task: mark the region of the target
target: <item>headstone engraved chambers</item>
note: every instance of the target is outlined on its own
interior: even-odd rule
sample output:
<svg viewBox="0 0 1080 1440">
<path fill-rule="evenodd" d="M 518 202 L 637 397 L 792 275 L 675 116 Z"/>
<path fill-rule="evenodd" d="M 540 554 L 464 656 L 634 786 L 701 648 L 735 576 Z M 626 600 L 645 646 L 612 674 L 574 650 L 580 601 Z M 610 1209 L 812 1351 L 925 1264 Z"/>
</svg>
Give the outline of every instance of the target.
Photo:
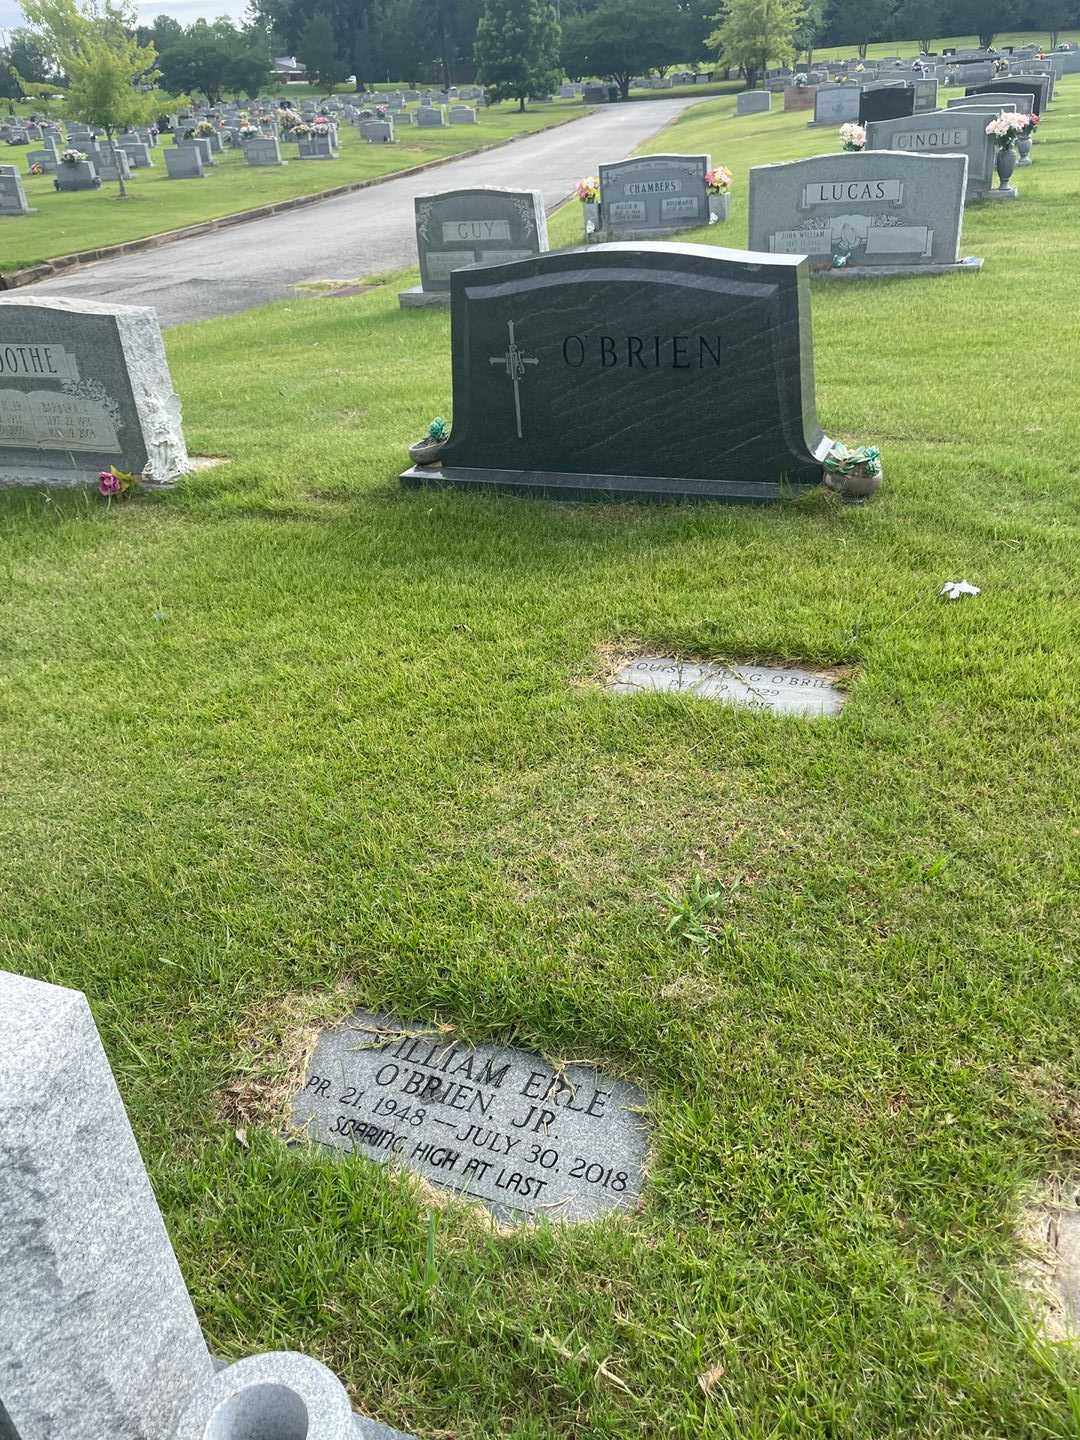
<svg viewBox="0 0 1080 1440">
<path fill-rule="evenodd" d="M 0 296 L 0 487 L 23 484 L 74 485 L 95 483 L 101 471 L 111 468 L 140 475 L 150 484 L 169 485 L 190 468 L 181 428 L 179 401 L 173 389 L 155 310 L 144 307 L 117 306 L 82 300 L 49 298 L 27 299 L 19 291 Z"/>
<path fill-rule="evenodd" d="M 739 501 L 774 500 L 816 487 L 831 444 L 816 419 L 806 262 L 801 257 L 768 255 L 681 244 L 622 243 L 564 251 L 478 272 L 457 272 L 452 279 L 453 431 L 441 455 L 442 468 L 416 467 L 400 477 L 406 486 L 431 483 L 572 497 L 707 498 Z"/>
<path fill-rule="evenodd" d="M 830 674 L 790 666 L 694 661 L 647 653 L 627 660 L 613 676 L 609 687 L 616 693 L 629 695 L 662 692 L 673 692 L 778 714 L 838 715 L 848 697 Z"/>
<path fill-rule="evenodd" d="M 870 123 L 867 127 L 866 153 L 898 151 L 914 155 L 963 154 L 968 160 L 966 199 L 969 203 L 987 198 L 994 181 L 995 145 L 985 128 L 990 115 L 982 116 L 949 109 L 928 114 Z"/>
<path fill-rule="evenodd" d="M 979 269 L 982 261 L 959 259 L 968 157 L 964 155 L 916 156 L 895 151 L 863 152 L 814 157 L 800 161 L 753 167 L 750 172 L 749 241 L 755 250 L 808 255 L 812 268 L 823 273 L 914 275 Z"/>
<path fill-rule="evenodd" d="M 63 1436 L 65 1440 L 133 1440 L 172 1435 L 192 1389 L 211 1380 L 213 1367 L 84 995 L 0 971 L 0 1209 L 0 1434 L 6 1413 L 15 1437 L 32 1440 Z"/>
<path fill-rule="evenodd" d="M 600 226 L 596 238 L 602 241 L 660 238 L 664 235 L 705 225 L 709 222 L 708 196 L 705 177 L 711 167 L 708 155 L 657 154 L 599 165 L 600 199 Z"/>
<path fill-rule="evenodd" d="M 449 303 L 451 274 L 457 270 L 529 257 L 548 250 L 547 225 L 542 193 L 534 190 L 506 190 L 479 187 L 417 196 L 414 203 L 421 285 L 401 293 L 398 298 L 403 308 Z"/>
<path fill-rule="evenodd" d="M 640 1198 L 648 1139 L 642 1091 L 591 1066 L 574 1064 L 557 1071 L 537 1055 L 515 1048 L 487 1044 L 474 1047 L 419 1026 L 403 1026 L 384 1015 L 359 1011 L 344 1025 L 323 1033 L 292 1106 L 292 1120 L 315 1144 L 382 1162 L 393 1161 L 439 1185 L 487 1205 L 500 1219 L 518 1221 L 532 1216 L 573 1221 L 593 1220 L 611 1211 L 633 1209 Z"/>
</svg>

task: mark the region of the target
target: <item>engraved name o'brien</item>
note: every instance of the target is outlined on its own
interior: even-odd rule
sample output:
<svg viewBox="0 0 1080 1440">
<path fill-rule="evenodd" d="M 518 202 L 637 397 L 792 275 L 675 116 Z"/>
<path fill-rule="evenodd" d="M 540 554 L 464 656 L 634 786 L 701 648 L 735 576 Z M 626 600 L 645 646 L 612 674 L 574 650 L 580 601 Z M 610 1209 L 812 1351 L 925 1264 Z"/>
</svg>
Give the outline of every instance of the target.
<svg viewBox="0 0 1080 1440">
<path fill-rule="evenodd" d="M 589 368 L 700 369 L 721 365 L 722 341 L 720 335 L 622 336 L 599 335 L 595 336 L 570 335 L 563 339 L 562 356 L 565 364 L 572 369 Z"/>
</svg>

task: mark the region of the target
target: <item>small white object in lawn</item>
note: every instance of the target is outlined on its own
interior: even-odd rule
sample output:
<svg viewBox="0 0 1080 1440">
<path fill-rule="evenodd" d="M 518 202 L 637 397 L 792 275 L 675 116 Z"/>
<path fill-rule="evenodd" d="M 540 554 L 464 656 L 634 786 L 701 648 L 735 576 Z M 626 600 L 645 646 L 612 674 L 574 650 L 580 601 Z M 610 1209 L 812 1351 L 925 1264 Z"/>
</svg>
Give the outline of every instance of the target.
<svg viewBox="0 0 1080 1440">
<path fill-rule="evenodd" d="M 586 233 L 590 234 L 594 233 L 596 226 L 591 220 L 586 223 Z"/>
<path fill-rule="evenodd" d="M 976 596 L 981 593 L 980 589 L 970 584 L 964 580 L 946 582 L 939 594 L 951 600 L 957 600 L 965 596 Z"/>
</svg>

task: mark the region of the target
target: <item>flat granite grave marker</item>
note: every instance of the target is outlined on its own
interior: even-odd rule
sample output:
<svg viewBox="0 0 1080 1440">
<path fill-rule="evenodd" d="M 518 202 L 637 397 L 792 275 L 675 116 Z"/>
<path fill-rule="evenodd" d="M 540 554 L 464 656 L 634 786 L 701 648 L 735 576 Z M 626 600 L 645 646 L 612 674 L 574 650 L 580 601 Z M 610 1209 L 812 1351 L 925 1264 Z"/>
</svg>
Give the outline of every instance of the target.
<svg viewBox="0 0 1080 1440">
<path fill-rule="evenodd" d="M 542 193 L 536 190 L 506 190 L 479 187 L 416 196 L 414 204 L 421 284 L 398 294 L 402 309 L 450 302 L 450 276 L 457 270 L 531 257 L 548 249 L 547 225 Z"/>
<path fill-rule="evenodd" d="M 647 654 L 634 657 L 621 666 L 612 678 L 609 688 L 619 694 L 674 692 L 778 714 L 797 714 L 814 716 L 839 714 L 847 699 L 846 692 L 838 687 L 830 674 L 786 666 L 712 662 L 692 662 L 669 656 Z"/>
<path fill-rule="evenodd" d="M 995 175 L 995 144 L 984 128 L 990 115 L 948 110 L 871 123 L 866 127 L 867 139 L 864 153 L 900 151 L 912 155 L 965 155 L 968 160 L 965 200 L 969 203 L 989 198 Z"/>
<path fill-rule="evenodd" d="M 817 424 L 806 259 L 684 244 L 620 243 L 565 251 L 452 276 L 453 430 L 436 467 L 417 466 L 401 475 L 405 486 L 430 484 L 499 489 L 574 498 L 775 500 L 817 487 L 831 443 Z"/>
<path fill-rule="evenodd" d="M 500 1219 L 520 1221 L 531 1216 L 576 1221 L 593 1220 L 613 1210 L 634 1209 L 640 1197 L 649 1134 L 641 1113 L 646 1099 L 637 1087 L 608 1077 L 591 1066 L 573 1064 L 556 1072 L 539 1055 L 500 1045 L 469 1046 L 417 1025 L 404 1026 L 385 1016 L 359 1010 L 342 1026 L 324 1032 L 312 1057 L 302 1089 L 293 1097 L 292 1120 L 313 1143 L 382 1162 L 393 1160 L 429 1180 L 487 1205 Z"/>
<path fill-rule="evenodd" d="M 212 1380 L 213 1367 L 84 994 L 0 971 L 0 1201 L 0 1397 L 20 1440 L 135 1440 L 171 1436 L 193 1389 Z"/>
<path fill-rule="evenodd" d="M 19 291 L 0 296 L 0 486 L 94 484 L 100 472 L 112 468 L 142 476 L 149 485 L 170 485 L 191 468 L 180 425 L 180 404 L 172 385 L 156 313 L 152 308 L 122 306 L 65 298 L 27 298 Z"/>
<path fill-rule="evenodd" d="M 973 272 L 982 267 L 981 259 L 960 260 L 960 247 L 968 160 L 966 155 L 915 155 L 892 150 L 865 151 L 755 167 L 750 170 L 749 239 L 750 247 L 771 253 L 806 254 L 814 271 L 832 278 L 851 276 L 910 276 L 956 272 Z"/>
<path fill-rule="evenodd" d="M 708 155 L 655 154 L 599 165 L 600 199 L 600 225 L 593 239 L 599 242 L 659 238 L 665 235 L 706 225 L 709 221 L 708 193 L 705 178 L 711 167 Z"/>
</svg>

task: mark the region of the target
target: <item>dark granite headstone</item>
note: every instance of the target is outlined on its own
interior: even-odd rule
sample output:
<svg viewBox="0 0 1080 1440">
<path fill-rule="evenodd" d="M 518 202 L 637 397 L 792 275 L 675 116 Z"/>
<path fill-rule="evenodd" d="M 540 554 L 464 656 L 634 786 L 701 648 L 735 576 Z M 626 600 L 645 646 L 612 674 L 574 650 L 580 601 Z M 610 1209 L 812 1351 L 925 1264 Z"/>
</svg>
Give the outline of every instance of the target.
<svg viewBox="0 0 1080 1440">
<path fill-rule="evenodd" d="M 864 90 L 861 95 L 859 111 L 859 123 L 864 125 L 868 122 L 905 117 L 913 114 L 915 105 L 915 91 L 912 85 L 898 85 Z"/>
<path fill-rule="evenodd" d="M 484 1203 L 502 1219 L 592 1220 L 610 1211 L 635 1208 L 640 1196 L 649 1133 L 641 1113 L 646 1100 L 639 1088 L 606 1076 L 591 1066 L 572 1064 L 557 1072 L 538 1055 L 500 1045 L 471 1046 L 421 1026 L 402 1026 L 386 1016 L 361 1011 L 321 1037 L 292 1108 L 292 1119 L 315 1144 L 382 1162 L 394 1161 L 432 1182 Z"/>
<path fill-rule="evenodd" d="M 710 247 L 641 242 L 592 246 L 452 275 L 453 429 L 439 468 L 417 467 L 401 475 L 404 485 L 433 483 L 545 493 L 573 498 L 619 495 L 652 499 L 688 497 L 745 501 L 778 499 L 819 485 L 822 460 L 832 446 L 816 419 L 807 262 L 802 256 L 761 254 Z"/>
<path fill-rule="evenodd" d="M 1021 79 L 1011 78 L 1005 79 L 998 77 L 988 83 L 965 88 L 965 96 L 976 96 L 983 93 L 1029 95 L 1034 91 L 1034 113 L 1041 115 L 1043 108 L 1047 102 L 1049 82 L 1047 77 L 1037 76 L 1026 76 Z"/>
</svg>

